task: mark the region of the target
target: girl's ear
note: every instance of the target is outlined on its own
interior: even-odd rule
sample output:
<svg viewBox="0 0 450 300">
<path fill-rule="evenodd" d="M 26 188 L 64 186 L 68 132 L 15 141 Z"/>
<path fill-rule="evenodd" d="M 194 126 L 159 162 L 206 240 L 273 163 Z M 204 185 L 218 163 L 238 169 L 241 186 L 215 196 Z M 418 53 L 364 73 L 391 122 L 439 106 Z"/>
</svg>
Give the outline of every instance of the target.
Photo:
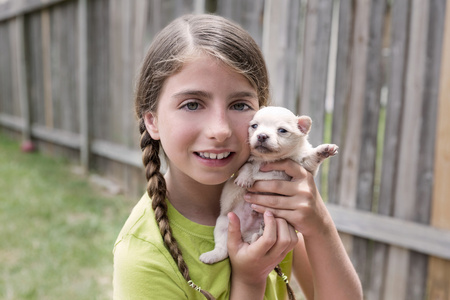
<svg viewBox="0 0 450 300">
<path fill-rule="evenodd" d="M 149 112 L 144 115 L 144 121 L 146 128 L 146 129 L 152 138 L 152 139 L 157 140 L 159 140 L 160 139 L 159 132 L 157 124 L 157 118 L 152 114 L 154 113 Z"/>
</svg>

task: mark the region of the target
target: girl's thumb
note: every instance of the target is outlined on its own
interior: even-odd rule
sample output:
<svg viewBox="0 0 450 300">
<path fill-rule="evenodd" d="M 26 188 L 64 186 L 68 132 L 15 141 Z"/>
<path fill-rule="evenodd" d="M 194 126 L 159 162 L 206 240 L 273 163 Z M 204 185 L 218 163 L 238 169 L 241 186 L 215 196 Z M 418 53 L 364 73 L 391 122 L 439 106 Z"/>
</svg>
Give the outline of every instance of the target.
<svg viewBox="0 0 450 300">
<path fill-rule="evenodd" d="M 239 218 L 235 213 L 231 212 L 228 215 L 229 224 L 228 227 L 228 239 L 227 244 L 229 251 L 235 252 L 239 246 L 243 241 L 242 242 L 242 237 L 240 229 L 240 222 Z"/>
</svg>

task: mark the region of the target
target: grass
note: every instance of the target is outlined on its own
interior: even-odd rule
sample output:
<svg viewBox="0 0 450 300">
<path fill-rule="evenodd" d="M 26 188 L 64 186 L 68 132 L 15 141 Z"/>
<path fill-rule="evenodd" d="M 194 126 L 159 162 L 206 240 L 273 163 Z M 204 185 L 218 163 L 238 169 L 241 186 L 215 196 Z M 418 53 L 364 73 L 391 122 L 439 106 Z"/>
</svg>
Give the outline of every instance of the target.
<svg viewBox="0 0 450 300">
<path fill-rule="evenodd" d="M 87 179 L 71 172 L 68 164 L 63 161 L 46 157 L 38 153 L 27 154 L 20 152 L 18 143 L 0 134 L 0 299 L 112 299 L 112 250 L 114 242 L 133 204 L 122 196 L 110 196 L 90 185 Z"/>
</svg>

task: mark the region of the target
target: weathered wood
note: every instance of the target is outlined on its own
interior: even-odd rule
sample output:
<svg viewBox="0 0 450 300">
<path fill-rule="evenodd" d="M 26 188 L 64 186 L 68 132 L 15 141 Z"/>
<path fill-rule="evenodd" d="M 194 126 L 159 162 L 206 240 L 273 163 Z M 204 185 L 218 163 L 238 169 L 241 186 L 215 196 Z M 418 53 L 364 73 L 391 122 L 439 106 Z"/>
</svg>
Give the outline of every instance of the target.
<svg viewBox="0 0 450 300">
<path fill-rule="evenodd" d="M 22 1 L 12 0 L 0 4 L 0 22 L 13 18 L 17 16 L 22 15 L 36 11 L 42 10 L 58 3 L 66 1 L 67 0 L 34 0 Z"/>
<path fill-rule="evenodd" d="M 346 134 L 344 143 L 340 149 L 340 156 L 342 157 L 341 186 L 339 198 L 342 206 L 349 207 L 355 207 L 356 203 L 356 196 L 358 177 L 358 172 L 360 160 L 362 126 L 363 122 L 364 92 L 365 89 L 368 46 L 370 1 L 369 0 L 359 1 L 355 11 L 355 22 L 352 45 L 351 80 L 349 94 L 348 112 L 347 114 L 348 118 L 345 125 Z"/>
<path fill-rule="evenodd" d="M 433 194 L 431 216 L 431 225 L 437 228 L 450 230 L 450 203 L 448 200 L 450 197 L 450 187 L 448 179 L 450 175 L 450 119 L 447 115 L 450 110 L 450 5 L 447 0 L 446 7 L 446 13 L 442 52 L 442 60 L 440 74 L 438 112 L 437 122 L 434 177 L 435 181 L 433 188 Z M 445 261 L 438 258 L 431 258 L 429 267 L 428 288 L 428 296 L 432 299 L 448 299 L 450 295 L 450 261 Z"/>
<path fill-rule="evenodd" d="M 345 147 L 346 121 L 348 118 L 348 105 L 351 83 L 351 71 L 353 26 L 355 16 L 354 7 L 351 0 L 341 0 L 339 6 L 339 17 L 338 38 L 336 60 L 336 70 L 333 112 L 332 127 L 332 135 L 331 142 L 338 145 L 341 149 Z M 328 177 L 328 201 L 331 203 L 339 203 L 339 196 L 341 188 L 341 174 L 343 161 L 343 157 L 340 153 L 336 158 L 330 160 L 330 165 Z"/>
<path fill-rule="evenodd" d="M 450 259 L 450 230 L 446 230 L 435 228 L 419 223 L 381 215 L 369 212 L 342 207 L 338 205 L 328 203 L 327 207 L 339 231 L 353 235 L 385 243 L 393 245 L 400 248 L 410 249 L 425 254 L 441 257 L 441 258 Z"/>
<path fill-rule="evenodd" d="M 78 72 L 78 99 L 80 110 L 80 158 L 81 164 L 86 171 L 89 170 L 90 164 L 90 142 L 91 138 L 90 129 L 90 120 L 88 94 L 88 86 L 87 82 L 88 78 L 88 69 L 87 60 L 88 56 L 87 45 L 87 0 L 78 0 L 78 57 L 79 61 Z"/>
<path fill-rule="evenodd" d="M 42 66 L 43 90 L 44 103 L 45 115 L 45 124 L 47 127 L 54 128 L 54 115 L 52 91 L 52 80 L 51 71 L 50 50 L 51 49 L 50 42 L 50 15 L 49 10 L 50 9 L 46 8 L 41 11 L 41 26 L 42 48 L 41 52 Z"/>
<path fill-rule="evenodd" d="M 233 0 L 229 1 L 217 1 L 217 14 L 233 20 L 242 26 L 246 30 L 249 32 L 259 46 L 263 47 L 263 40 L 262 36 L 263 28 L 263 14 L 268 10 L 264 10 L 265 0 Z"/>
<path fill-rule="evenodd" d="M 78 91 L 78 64 L 79 60 L 78 53 L 78 16 L 77 9 L 78 1 L 67 1 L 50 9 L 51 49 L 51 67 L 52 89 L 52 97 L 54 113 L 53 118 L 55 128 L 63 129 L 72 132 L 79 133 L 79 118 L 80 114 L 79 110 Z"/>
<path fill-rule="evenodd" d="M 130 143 L 129 137 L 131 137 L 130 132 L 134 132 L 131 126 L 135 121 L 132 113 L 134 106 L 132 105 L 133 93 L 133 80 L 129 80 L 133 78 L 133 71 L 134 61 L 132 57 L 134 52 L 133 45 L 134 20 L 135 22 L 134 13 L 134 9 L 135 1 L 125 1 L 122 5 L 121 17 L 122 21 L 121 27 L 122 41 L 121 48 L 122 46 L 122 56 L 121 60 L 122 66 L 121 78 L 122 84 L 121 83 L 120 108 L 120 138 L 113 139 L 110 141 L 126 145 Z M 110 117 L 114 117 L 111 114 Z"/>
<path fill-rule="evenodd" d="M 356 189 L 356 207 L 362 210 L 371 211 L 374 198 L 374 186 L 376 171 L 376 167 L 378 136 L 378 123 L 380 116 L 380 99 L 383 82 L 384 72 L 382 65 L 382 43 L 385 23 L 384 20 L 386 3 L 385 0 L 371 2 L 370 12 L 368 44 L 367 56 L 368 56 L 366 69 L 364 99 L 363 124 L 362 122 L 360 161 L 358 172 L 358 181 Z M 366 239 L 358 238 L 354 238 L 353 242 L 354 252 L 353 260 L 365 291 L 370 285 L 370 278 L 373 274 L 370 269 L 370 258 L 372 243 Z"/>
<path fill-rule="evenodd" d="M 26 58 L 28 71 L 28 75 L 27 79 L 29 86 L 28 90 L 31 104 L 31 122 L 43 125 L 45 124 L 45 110 L 43 86 L 43 79 L 42 72 L 43 68 L 42 63 L 42 57 L 41 50 L 42 52 L 41 23 L 41 13 L 34 13 L 27 16 L 25 20 L 25 40 Z"/>
<path fill-rule="evenodd" d="M 270 78 L 270 84 L 272 92 L 272 104 L 275 105 L 283 106 L 295 112 L 297 111 L 297 98 L 298 70 L 292 68 L 292 66 L 297 66 L 298 62 L 297 52 L 298 34 L 298 25 L 300 10 L 300 2 L 287 0 L 280 1 L 266 0 L 265 4 L 264 19 L 264 29 L 262 50 L 265 58 Z"/>
<path fill-rule="evenodd" d="M 391 10 L 389 18 L 390 30 L 390 38 L 389 43 L 390 55 L 387 64 L 387 82 L 388 94 L 386 108 L 386 115 L 381 175 L 380 182 L 380 194 L 378 200 L 376 211 L 380 214 L 385 215 L 392 215 L 394 204 L 394 194 L 396 181 L 399 140 L 400 126 L 400 122 L 402 113 L 404 94 L 403 84 L 407 52 L 408 22 L 410 1 L 394 1 L 391 6 Z M 378 271 L 372 272 L 369 285 L 366 289 L 366 295 L 368 300 L 384 300 L 385 277 L 388 257 L 388 244 L 375 242 L 374 245 L 370 269 Z"/>
<path fill-rule="evenodd" d="M 31 140 L 31 127 L 30 104 L 30 100 L 28 96 L 28 91 L 27 78 L 26 76 L 27 72 L 24 43 L 25 43 L 24 30 L 24 16 L 20 16 L 16 18 L 16 35 L 17 67 L 18 96 L 21 106 L 21 113 L 24 126 L 22 131 L 24 140 Z"/>
<path fill-rule="evenodd" d="M 92 149 L 93 153 L 97 154 L 110 159 L 116 161 L 129 165 L 142 168 L 141 152 L 137 150 L 131 150 L 131 149 L 118 144 L 114 144 L 108 141 L 94 140 L 92 143 Z"/>
<path fill-rule="evenodd" d="M 17 53 L 16 46 L 17 42 L 15 42 L 18 36 L 16 32 L 17 27 L 16 24 L 8 24 L 12 22 L 0 23 L 0 40 L 2 41 L 0 44 L 0 66 L 1 70 L 0 75 L 0 110 L 5 113 L 17 115 L 13 113 L 13 108 L 10 99 L 14 98 L 17 93 L 15 88 L 17 85 L 13 83 L 14 76 L 11 76 L 17 68 L 14 64 L 17 60 L 11 58 L 15 55 L 12 53 Z"/>
<path fill-rule="evenodd" d="M 416 195 L 413 220 L 421 223 L 428 224 L 430 219 L 431 201 L 423 201 L 423 199 L 432 199 L 433 179 L 434 160 L 436 132 L 436 121 L 438 101 L 439 81 L 435 78 L 439 78 L 441 65 L 443 31 L 445 20 L 445 1 L 439 0 L 429 1 L 429 12 L 426 47 L 423 94 L 423 99 L 421 113 L 422 124 L 420 129 L 419 158 L 417 165 L 417 182 Z M 428 257 L 422 254 L 411 252 L 408 273 L 409 275 L 407 284 L 408 288 L 406 298 L 413 300 L 421 300 L 426 298 L 427 292 L 427 281 Z"/>
<path fill-rule="evenodd" d="M 112 71 L 114 62 L 111 58 L 112 47 L 118 45 L 109 44 L 110 36 L 120 33 L 112 31 L 110 19 L 112 2 L 104 0 L 87 1 L 88 24 L 89 28 L 88 33 L 88 41 L 87 49 L 89 74 L 88 81 L 88 98 L 90 101 L 90 108 L 92 117 L 90 134 L 93 139 L 99 138 L 109 140 L 111 135 L 118 131 L 117 127 L 109 123 L 108 115 L 114 115 L 119 118 L 111 104 L 111 95 L 112 89 L 118 82 L 111 80 L 112 76 L 118 76 Z M 121 91 L 116 89 L 115 97 L 120 97 Z"/>
<path fill-rule="evenodd" d="M 324 126 L 325 116 L 325 106 L 328 71 L 328 65 L 332 19 L 333 1 L 325 0 L 318 1 L 309 1 L 307 5 L 305 25 L 305 36 L 303 44 L 303 60 L 301 88 L 298 111 L 299 114 L 306 114 L 310 116 L 314 123 L 313 128 L 308 136 L 310 141 L 314 146 L 323 143 Z"/>
<path fill-rule="evenodd" d="M 25 58 L 25 50 L 22 43 L 22 49 L 18 48 L 20 43 L 17 39 L 21 38 L 24 43 L 23 21 L 23 17 L 18 17 L 6 23 L 9 26 L 2 26 L 0 30 L 0 40 L 5 41 L 3 47 L 0 51 L 3 57 L 3 61 L 0 60 L 0 68 L 4 69 L 3 76 L 0 74 L 0 106 L 3 110 L 8 111 L 13 115 L 17 115 L 18 116 L 22 114 L 22 105 L 20 101 L 19 90 L 21 84 L 26 85 L 26 81 L 22 83 L 19 82 L 19 76 L 26 78 L 27 77 L 19 74 L 24 71 L 19 71 L 20 66 L 20 58 L 21 54 L 17 52 L 22 50 L 22 57 Z M 19 19 L 21 19 L 22 28 L 19 29 Z M 17 99 L 18 101 L 6 101 L 11 99 Z M 6 70 L 10 70 L 10 72 L 6 72 Z M 21 34 L 18 33 L 21 29 Z M 22 136 L 25 137 L 26 133 Z"/>
<path fill-rule="evenodd" d="M 415 197 L 417 181 L 417 162 L 419 158 L 420 136 L 421 120 L 421 111 L 423 100 L 424 76 L 428 22 L 429 1 L 414 0 L 411 4 L 411 16 L 409 30 L 408 53 L 404 85 L 405 90 L 404 94 L 405 98 L 400 126 L 398 166 L 395 191 L 395 203 L 393 215 L 397 218 L 408 220 L 414 220 L 416 206 Z M 391 246 L 389 252 L 388 268 L 386 275 L 386 282 L 385 297 L 395 299 L 407 299 L 408 294 L 409 254 L 408 250 Z"/>
</svg>

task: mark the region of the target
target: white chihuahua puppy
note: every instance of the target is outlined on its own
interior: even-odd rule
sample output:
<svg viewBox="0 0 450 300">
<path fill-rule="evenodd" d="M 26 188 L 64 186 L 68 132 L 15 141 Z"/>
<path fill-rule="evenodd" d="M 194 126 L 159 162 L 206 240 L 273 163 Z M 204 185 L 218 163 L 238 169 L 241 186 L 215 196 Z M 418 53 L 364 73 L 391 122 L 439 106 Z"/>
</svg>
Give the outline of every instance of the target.
<svg viewBox="0 0 450 300">
<path fill-rule="evenodd" d="M 291 159 L 297 162 L 315 176 L 321 163 L 328 157 L 337 154 L 338 147 L 333 144 L 322 144 L 314 149 L 307 139 L 312 123 L 311 118 L 307 116 L 296 116 L 288 109 L 281 107 L 264 107 L 256 113 L 249 126 L 249 141 L 251 152 L 249 159 L 240 169 L 237 176 L 233 175 L 226 183 L 223 189 L 221 197 L 221 211 L 216 223 L 214 232 L 215 246 L 214 250 L 201 254 L 200 259 L 203 263 L 213 264 L 228 257 L 227 246 L 228 219 L 227 214 L 232 211 L 240 218 L 242 238 L 245 242 L 254 243 L 262 234 L 264 225 L 263 220 L 263 215 L 254 211 L 244 199 L 246 189 L 250 187 L 258 180 L 291 180 L 290 176 L 281 171 L 264 172 L 260 171 L 262 164 L 285 159 Z"/>
</svg>

